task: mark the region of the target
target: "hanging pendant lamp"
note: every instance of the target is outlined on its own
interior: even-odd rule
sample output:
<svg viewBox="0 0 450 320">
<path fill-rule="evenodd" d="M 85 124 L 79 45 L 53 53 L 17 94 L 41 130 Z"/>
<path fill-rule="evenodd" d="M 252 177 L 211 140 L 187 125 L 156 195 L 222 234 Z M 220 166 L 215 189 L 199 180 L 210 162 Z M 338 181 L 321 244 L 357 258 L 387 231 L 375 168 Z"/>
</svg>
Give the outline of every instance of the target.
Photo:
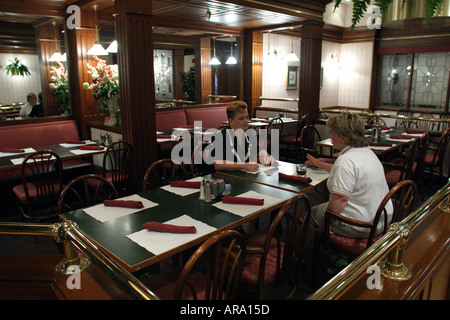
<svg viewBox="0 0 450 320">
<path fill-rule="evenodd" d="M 98 24 L 97 19 L 96 8 L 97 10 L 98 5 L 93 5 L 95 6 L 91 6 L 94 8 L 95 16 L 95 25 L 96 37 L 96 41 L 92 48 L 86 53 L 89 55 L 104 56 L 109 54 L 103 47 L 99 42 L 99 32 L 97 24 Z"/>
<path fill-rule="evenodd" d="M 57 62 L 66 61 L 66 56 L 61 54 L 60 51 L 59 44 L 57 38 L 57 31 L 55 31 L 55 51 L 48 61 L 53 62 Z M 56 30 L 56 21 L 53 21 L 52 23 L 55 30 Z"/>
<path fill-rule="evenodd" d="M 233 43 L 234 42 L 230 41 L 230 46 L 231 52 L 230 56 L 225 63 L 228 64 L 237 64 L 237 61 L 233 55 Z"/>
<path fill-rule="evenodd" d="M 293 51 L 293 33 L 294 27 L 291 27 L 292 32 L 291 41 L 291 51 L 287 58 L 287 61 L 294 62 L 298 62 L 299 60 L 299 59 Z"/>
<path fill-rule="evenodd" d="M 209 65 L 219 65 L 222 63 L 217 59 L 216 55 L 215 46 L 215 37 L 213 37 L 213 57 L 209 63 Z"/>
</svg>

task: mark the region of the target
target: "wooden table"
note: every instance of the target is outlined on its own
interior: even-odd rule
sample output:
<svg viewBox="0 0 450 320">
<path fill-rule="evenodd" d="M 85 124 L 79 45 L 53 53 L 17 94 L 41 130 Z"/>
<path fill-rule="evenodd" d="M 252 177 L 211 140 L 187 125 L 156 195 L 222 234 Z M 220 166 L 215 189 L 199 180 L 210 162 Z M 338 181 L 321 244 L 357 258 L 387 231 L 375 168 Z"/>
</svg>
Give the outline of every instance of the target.
<svg viewBox="0 0 450 320">
<path fill-rule="evenodd" d="M 33 149 L 37 151 L 44 150 L 49 150 L 55 153 L 63 160 L 67 159 L 82 158 L 93 155 L 97 154 L 101 154 L 105 152 L 106 148 L 102 150 L 87 150 L 81 154 L 76 154 L 71 151 L 80 149 L 80 145 L 75 145 L 66 147 L 59 144 L 51 145 L 38 147 Z M 10 169 L 16 167 L 20 167 L 22 163 L 14 164 L 10 159 L 23 159 L 32 152 L 26 152 L 24 153 L 17 153 L 6 156 L 0 156 L 0 171 Z M 99 145 L 95 142 L 88 145 Z M 25 147 L 21 149 L 26 149 Z M 2 154 L 0 151 L 0 155 Z"/>
<path fill-rule="evenodd" d="M 242 224 L 257 218 L 280 207 L 288 200 L 295 196 L 295 193 L 261 184 L 228 176 L 213 174 L 204 178 L 224 178 L 225 182 L 231 185 L 231 196 L 237 196 L 250 190 L 268 196 L 278 199 L 276 203 L 260 210 L 254 205 L 256 211 L 247 216 L 243 217 L 218 208 L 213 205 L 221 200 L 207 203 L 199 199 L 199 192 L 184 196 L 180 196 L 161 188 L 145 191 L 138 194 L 142 197 L 158 204 L 158 205 L 138 212 L 102 222 L 87 214 L 82 210 L 78 210 L 67 213 L 61 215 L 61 220 L 73 220 L 86 235 L 124 266 L 129 272 L 136 272 L 166 258 L 203 242 L 211 236 L 222 231 L 235 228 Z M 126 236 L 143 230 L 143 224 L 150 221 L 165 222 L 186 215 L 216 229 L 195 239 L 191 240 L 162 253 L 154 254 L 130 239 Z"/>
<path fill-rule="evenodd" d="M 325 170 L 314 168 L 309 168 L 306 177 L 310 176 L 315 173 L 320 173 L 320 181 L 318 181 L 314 184 L 308 184 L 296 181 L 280 178 L 279 177 L 279 172 L 290 175 L 297 175 L 296 170 L 296 164 L 282 161 L 279 161 L 279 166 L 256 174 L 242 171 L 219 171 L 218 174 L 225 176 L 229 176 L 244 180 L 262 184 L 276 188 L 298 193 L 306 193 L 326 183 L 326 181 L 329 175 Z M 263 167 L 265 166 L 261 165 L 259 166 Z"/>
<path fill-rule="evenodd" d="M 378 157 L 382 157 L 392 152 L 396 152 L 402 148 L 410 144 L 413 140 L 406 140 L 402 141 L 398 140 L 391 140 L 388 138 L 392 135 L 399 135 L 403 134 L 406 130 L 405 128 L 395 128 L 390 131 L 383 137 L 376 141 L 377 142 L 388 143 L 392 143 L 392 146 L 383 147 L 381 146 L 369 146 Z M 316 144 L 316 146 L 321 147 L 325 147 L 330 148 L 332 156 L 334 154 L 334 150 L 333 145 L 330 138 L 319 141 Z M 370 142 L 375 142 L 371 136 L 366 136 Z M 417 139 L 417 135 L 410 135 Z"/>
</svg>

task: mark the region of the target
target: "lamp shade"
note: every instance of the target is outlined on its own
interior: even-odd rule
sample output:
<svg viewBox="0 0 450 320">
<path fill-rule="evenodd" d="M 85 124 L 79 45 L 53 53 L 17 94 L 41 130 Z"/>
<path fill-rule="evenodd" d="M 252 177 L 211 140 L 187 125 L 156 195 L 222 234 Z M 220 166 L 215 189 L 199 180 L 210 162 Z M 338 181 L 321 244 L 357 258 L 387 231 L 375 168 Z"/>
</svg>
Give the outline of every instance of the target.
<svg viewBox="0 0 450 320">
<path fill-rule="evenodd" d="M 287 61 L 298 62 L 299 60 L 299 59 L 292 50 L 291 53 L 288 55 L 287 60 Z"/>
<path fill-rule="evenodd" d="M 117 47 L 117 42 L 115 39 L 108 47 L 106 50 L 108 53 L 117 53 L 118 48 Z"/>
<path fill-rule="evenodd" d="M 95 43 L 91 49 L 86 53 L 89 55 L 93 55 L 100 56 L 109 55 L 109 54 L 99 43 Z"/>
<path fill-rule="evenodd" d="M 222 63 L 216 58 L 218 57 L 214 56 L 209 63 L 211 65 L 219 65 Z"/>
<path fill-rule="evenodd" d="M 66 61 L 66 57 L 65 53 L 64 55 L 60 54 L 62 53 L 56 52 L 50 57 L 49 61 L 52 62 L 62 61 Z"/>
<path fill-rule="evenodd" d="M 230 56 L 226 62 L 226 64 L 237 64 L 237 60 L 233 57 L 235 56 Z"/>
</svg>

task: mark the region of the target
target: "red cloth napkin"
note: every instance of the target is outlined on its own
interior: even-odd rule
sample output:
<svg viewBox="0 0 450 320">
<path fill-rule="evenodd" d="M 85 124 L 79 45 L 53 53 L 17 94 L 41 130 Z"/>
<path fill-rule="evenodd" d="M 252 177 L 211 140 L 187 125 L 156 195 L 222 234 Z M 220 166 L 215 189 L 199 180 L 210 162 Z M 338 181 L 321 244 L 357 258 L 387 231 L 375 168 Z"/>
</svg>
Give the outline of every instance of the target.
<svg viewBox="0 0 450 320">
<path fill-rule="evenodd" d="M 378 142 L 369 142 L 369 145 L 372 146 L 392 146 L 392 143 Z"/>
<path fill-rule="evenodd" d="M 194 126 L 195 125 L 180 125 L 182 126 L 177 126 L 177 128 L 192 128 L 193 130 Z"/>
<path fill-rule="evenodd" d="M 259 120 L 259 122 L 265 123 L 269 123 L 272 121 L 266 120 Z"/>
<path fill-rule="evenodd" d="M 393 135 L 388 138 L 395 139 L 413 139 L 413 137 L 405 135 Z"/>
<path fill-rule="evenodd" d="M 171 135 L 157 135 L 157 138 L 164 139 L 171 139 Z"/>
<path fill-rule="evenodd" d="M 201 182 L 199 181 L 171 181 L 170 184 L 170 186 L 175 187 L 190 188 L 194 188 L 199 189 L 201 184 Z"/>
<path fill-rule="evenodd" d="M 180 226 L 155 222 L 147 222 L 143 224 L 144 228 L 150 231 L 160 232 L 171 233 L 196 233 L 196 229 L 195 226 Z"/>
<path fill-rule="evenodd" d="M 242 204 L 259 205 L 263 205 L 264 203 L 264 199 L 259 199 L 242 197 L 226 196 L 222 197 L 222 203 Z"/>
<path fill-rule="evenodd" d="M 381 130 L 391 130 L 391 128 L 389 127 L 384 127 L 386 126 L 382 127 L 375 127 L 377 128 L 381 128 Z"/>
<path fill-rule="evenodd" d="M 407 130 L 406 133 L 411 134 L 420 134 L 425 133 L 425 131 L 421 130 Z"/>
<path fill-rule="evenodd" d="M 311 178 L 307 177 L 296 176 L 284 174 L 283 173 L 279 173 L 279 177 L 287 179 L 304 183 L 309 183 L 313 180 Z"/>
<path fill-rule="evenodd" d="M 99 146 L 86 145 L 84 146 L 80 146 L 80 150 L 103 150 L 103 147 Z"/>
<path fill-rule="evenodd" d="M 127 200 L 105 200 L 104 203 L 105 206 L 119 207 L 132 208 L 143 208 L 144 206 L 142 202 L 141 201 Z"/>
<path fill-rule="evenodd" d="M 30 158 L 35 159 L 49 159 L 52 157 L 49 155 L 45 155 L 43 156 L 39 155 L 35 155 Z M 24 158 L 28 157 L 28 155 L 25 155 Z"/>
<path fill-rule="evenodd" d="M 4 148 L 0 150 L 1 152 L 10 153 L 21 153 L 26 152 L 22 149 L 10 148 Z"/>
<path fill-rule="evenodd" d="M 69 140 L 64 143 L 69 144 L 84 144 L 87 142 L 83 141 L 73 140 Z"/>
</svg>

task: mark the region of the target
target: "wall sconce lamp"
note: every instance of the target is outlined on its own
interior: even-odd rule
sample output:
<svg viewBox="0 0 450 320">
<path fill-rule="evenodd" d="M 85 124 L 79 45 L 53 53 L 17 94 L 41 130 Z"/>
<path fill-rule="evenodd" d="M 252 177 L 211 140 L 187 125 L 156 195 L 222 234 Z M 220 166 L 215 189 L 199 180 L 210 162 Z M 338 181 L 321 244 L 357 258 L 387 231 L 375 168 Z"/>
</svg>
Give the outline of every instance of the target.
<svg viewBox="0 0 450 320">
<path fill-rule="evenodd" d="M 95 25 L 96 37 L 96 41 L 92 48 L 86 53 L 89 55 L 103 56 L 109 54 L 102 46 L 99 42 L 99 33 L 98 26 L 97 15 L 96 11 L 98 7 L 98 5 L 93 5 L 92 7 L 94 8 L 95 16 Z"/>
</svg>

